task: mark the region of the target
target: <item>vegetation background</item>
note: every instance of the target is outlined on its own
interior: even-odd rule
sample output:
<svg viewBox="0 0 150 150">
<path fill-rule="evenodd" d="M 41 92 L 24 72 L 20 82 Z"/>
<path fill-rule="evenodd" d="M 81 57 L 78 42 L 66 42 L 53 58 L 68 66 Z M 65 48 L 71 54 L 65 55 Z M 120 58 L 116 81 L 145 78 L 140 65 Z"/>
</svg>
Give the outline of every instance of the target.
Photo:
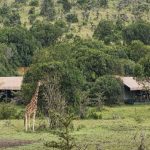
<svg viewBox="0 0 150 150">
<path fill-rule="evenodd" d="M 21 93 L 13 93 L 17 98 L 15 106 L 6 102 L 6 97 L 0 96 L 0 101 L 3 102 L 0 107 L 0 119 L 22 119 L 24 106 L 30 101 L 35 90 L 37 81 L 42 80 L 45 84 L 40 88 L 38 104 L 38 117 L 47 116 L 58 125 L 58 120 L 54 118 L 54 112 L 50 112 L 51 109 L 57 113 L 63 112 L 62 101 L 66 103 L 65 112 L 73 113 L 75 117 L 86 120 L 79 120 L 75 121 L 75 125 L 76 129 L 73 135 L 78 136 L 80 142 L 85 141 L 97 144 L 102 143 L 105 149 L 133 149 L 136 142 L 136 132 L 143 130 L 147 134 L 146 138 L 149 139 L 149 124 L 148 117 L 149 106 L 133 106 L 135 107 L 121 106 L 123 104 L 122 91 L 122 82 L 114 77 L 117 76 L 132 76 L 141 79 L 150 77 L 150 0 L 53 0 L 0 0 L 0 76 L 19 76 L 18 69 L 24 67 L 28 70 L 25 74 Z M 41 136 L 40 133 L 29 134 L 20 131 L 22 120 L 16 122 L 17 126 L 16 128 L 13 122 L 1 121 L 1 128 L 5 129 L 3 124 L 8 123 L 9 134 L 6 130 L 1 130 L 0 137 L 5 138 L 17 138 L 45 139 L 49 134 L 44 132 Z M 48 90 L 55 94 L 52 99 L 47 93 Z M 143 134 L 138 136 L 138 140 L 143 141 Z M 54 89 L 50 88 L 50 85 L 54 85 Z M 49 127 L 53 128 L 52 124 L 49 123 Z M 57 101 L 55 97 L 61 97 Z M 108 106 L 114 106 L 114 108 L 108 108 Z M 28 149 L 33 149 L 29 145 Z M 147 141 L 146 145 L 150 145 Z M 36 137 L 40 135 L 40 138 Z"/>
</svg>

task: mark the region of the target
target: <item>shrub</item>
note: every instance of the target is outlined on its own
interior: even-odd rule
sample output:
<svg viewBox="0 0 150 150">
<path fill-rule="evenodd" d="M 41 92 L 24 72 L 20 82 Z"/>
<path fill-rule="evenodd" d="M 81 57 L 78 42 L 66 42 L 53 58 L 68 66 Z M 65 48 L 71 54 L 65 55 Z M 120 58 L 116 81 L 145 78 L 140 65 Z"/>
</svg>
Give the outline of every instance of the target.
<svg viewBox="0 0 150 150">
<path fill-rule="evenodd" d="M 91 90 L 91 94 L 93 94 L 93 95 L 99 92 L 103 93 L 103 95 L 105 98 L 104 102 L 106 105 L 110 105 L 119 104 L 122 102 L 122 85 L 121 81 L 112 76 L 107 75 L 99 77 L 96 81 L 95 84 Z"/>
<path fill-rule="evenodd" d="M 10 104 L 2 103 L 0 106 L 0 117 L 1 121 L 3 119 L 15 119 L 16 117 L 17 111 L 15 107 L 14 106 Z"/>
<path fill-rule="evenodd" d="M 67 22 L 74 23 L 78 22 L 78 18 L 76 14 L 69 14 L 66 16 Z"/>
<path fill-rule="evenodd" d="M 88 116 L 88 119 L 94 119 L 99 120 L 97 119 L 102 119 L 102 114 L 98 114 L 95 112 L 91 111 Z"/>
<path fill-rule="evenodd" d="M 35 14 L 35 7 L 33 7 L 29 10 L 28 14 Z"/>
<path fill-rule="evenodd" d="M 24 111 L 22 110 L 20 111 L 19 111 L 15 114 L 14 119 L 23 119 L 24 117 Z"/>
<path fill-rule="evenodd" d="M 39 1 L 37 0 L 32 0 L 29 5 L 31 6 L 35 6 L 35 7 L 39 6 Z"/>
<path fill-rule="evenodd" d="M 26 0 L 15 0 L 16 3 L 26 3 L 28 1 Z"/>
<path fill-rule="evenodd" d="M 34 23 L 36 19 L 36 15 L 34 14 L 32 14 L 28 17 L 30 24 L 33 24 Z"/>
<path fill-rule="evenodd" d="M 126 42 L 126 43 L 130 43 L 134 40 L 139 40 L 143 42 L 145 44 L 150 44 L 150 35 L 149 37 L 150 33 L 150 24 L 146 22 L 136 22 L 132 24 L 127 26 L 123 31 L 123 37 Z"/>
</svg>

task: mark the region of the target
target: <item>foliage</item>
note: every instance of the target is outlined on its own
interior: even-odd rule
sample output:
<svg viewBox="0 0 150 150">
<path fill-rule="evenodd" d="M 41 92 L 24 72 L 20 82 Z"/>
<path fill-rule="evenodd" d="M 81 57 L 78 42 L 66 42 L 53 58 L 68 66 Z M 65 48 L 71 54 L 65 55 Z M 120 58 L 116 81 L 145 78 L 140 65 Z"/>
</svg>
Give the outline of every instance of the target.
<svg viewBox="0 0 150 150">
<path fill-rule="evenodd" d="M 52 0 L 43 0 L 42 7 L 41 5 L 41 10 L 40 14 L 46 17 L 50 20 L 53 20 L 55 16 L 56 11 L 55 13 L 55 11 L 54 4 Z"/>
<path fill-rule="evenodd" d="M 16 117 L 17 111 L 15 107 L 11 104 L 7 103 L 9 104 L 3 103 L 1 103 L 0 108 L 0 118 L 1 120 L 8 119 L 15 119 Z"/>
<path fill-rule="evenodd" d="M 32 58 L 34 51 L 38 48 L 38 44 L 34 37 L 33 37 L 31 33 L 29 33 L 27 29 L 26 29 L 22 27 L 18 26 L 16 27 L 8 28 L 4 28 L 0 30 L 0 42 L 3 43 L 7 44 L 8 46 L 12 48 L 12 52 L 14 53 L 15 60 L 16 59 L 19 66 L 29 66 L 30 63 L 31 65 Z"/>
<path fill-rule="evenodd" d="M 33 35 L 37 40 L 43 47 L 48 46 L 52 45 L 50 44 L 55 44 L 60 37 L 61 37 L 65 30 L 65 28 L 64 30 L 65 26 L 59 26 L 61 25 L 56 22 L 56 24 L 53 24 L 45 22 L 44 23 L 42 22 L 35 22 L 32 26 L 30 30 Z"/>
<path fill-rule="evenodd" d="M 102 7 L 107 7 L 108 5 L 108 0 L 98 0 L 99 5 Z"/>
<path fill-rule="evenodd" d="M 132 24 L 127 26 L 124 30 L 123 33 L 124 40 L 128 43 L 130 43 L 134 40 L 139 40 L 143 42 L 145 44 L 150 44 L 150 35 L 149 37 L 150 33 L 150 24 L 145 22 L 136 22 Z"/>
<path fill-rule="evenodd" d="M 94 86 L 91 90 L 91 93 L 95 94 L 96 93 L 102 92 L 105 97 L 104 103 L 107 105 L 110 105 L 117 104 L 121 103 L 122 97 L 122 88 L 121 81 L 120 81 L 114 77 L 112 76 L 101 76 L 103 77 L 99 77 L 96 81 Z"/>
<path fill-rule="evenodd" d="M 136 62 L 137 62 L 141 59 L 139 58 L 146 56 L 147 53 L 150 52 L 150 49 L 147 49 L 145 45 L 140 41 L 132 41 L 130 45 L 128 47 L 128 55 L 130 59 Z"/>
<path fill-rule="evenodd" d="M 17 73 L 15 73 L 16 67 L 17 64 L 14 62 L 16 62 L 15 57 L 15 51 L 13 51 L 13 49 L 9 47 L 4 44 L 0 44 L 0 69 L 1 67 L 0 72 L 0 76 L 10 76 Z"/>
<path fill-rule="evenodd" d="M 21 22 L 19 13 L 15 11 L 12 12 L 12 13 L 8 15 L 6 19 L 4 21 L 4 25 L 8 26 L 12 26 L 13 27 L 14 26 L 21 25 Z"/>
<path fill-rule="evenodd" d="M 149 77 L 150 75 L 150 54 L 148 54 L 148 55 L 142 58 L 141 57 L 140 63 L 143 67 L 145 76 Z"/>
<path fill-rule="evenodd" d="M 29 14 L 35 14 L 35 7 L 31 7 L 31 8 L 28 13 Z"/>
<path fill-rule="evenodd" d="M 31 14 L 28 18 L 30 23 L 33 24 L 34 23 L 36 19 L 36 15 L 35 14 Z"/>
<path fill-rule="evenodd" d="M 69 12 L 71 8 L 72 7 L 70 2 L 67 0 L 60 0 L 57 2 L 62 3 L 63 7 L 63 9 L 67 12 Z"/>
<path fill-rule="evenodd" d="M 0 15 L 3 17 L 9 16 L 7 15 L 10 13 L 10 9 L 7 4 L 4 3 L 2 7 L 0 9 Z"/>
<path fill-rule="evenodd" d="M 76 14 L 69 14 L 66 16 L 67 22 L 75 23 L 78 22 L 78 18 Z"/>
<path fill-rule="evenodd" d="M 62 62 L 49 60 L 48 62 L 44 62 L 44 58 L 42 61 L 42 62 L 34 64 L 27 73 L 25 77 L 23 88 L 23 90 L 24 96 L 27 101 L 30 100 L 33 93 L 31 89 L 32 89 L 36 82 L 40 79 L 42 80 L 50 75 L 51 75 L 56 71 L 60 77 L 60 87 L 64 97 L 66 99 L 67 105 L 71 106 L 75 106 L 76 105 L 77 97 L 77 89 L 81 88 L 82 83 L 82 79 L 80 73 L 76 68 L 72 66 L 74 65 L 70 66 Z M 43 107 L 43 105 L 41 102 L 40 107 Z M 44 99 L 45 99 L 44 97 L 43 101 L 44 103 Z M 47 61 L 46 59 L 45 61 Z M 45 108 L 45 105 L 44 106 Z"/>
<path fill-rule="evenodd" d="M 90 111 L 88 115 L 88 119 L 96 119 L 94 120 L 102 119 L 102 114 L 97 114 L 96 112 L 92 111 Z"/>
<path fill-rule="evenodd" d="M 80 48 L 77 47 L 75 56 L 77 60 L 77 64 L 80 69 L 84 71 L 83 72 L 88 82 L 89 81 L 95 81 L 97 77 L 102 76 L 100 75 L 112 74 L 118 72 L 119 74 L 120 70 L 119 64 L 117 64 L 117 58 L 116 60 L 114 59 L 109 55 L 108 55 L 101 51 L 99 51 L 95 49 L 88 49 L 90 48 L 80 46 Z"/>
<path fill-rule="evenodd" d="M 114 32 L 113 34 L 114 26 L 112 21 L 110 21 L 103 20 L 101 21 L 100 22 L 97 27 L 95 31 L 94 32 L 94 37 L 95 37 L 100 40 L 102 40 L 106 43 L 109 43 L 113 41 L 113 36 Z"/>
<path fill-rule="evenodd" d="M 120 59 L 120 63 L 121 63 L 123 70 L 123 74 L 126 76 L 130 76 L 128 75 L 133 76 L 134 76 L 135 71 L 134 73 L 135 69 L 135 65 L 136 65 L 134 61 L 132 61 L 129 59 Z"/>
<path fill-rule="evenodd" d="M 36 6 L 35 7 L 39 6 L 39 1 L 37 0 L 31 0 L 30 4 L 28 5 L 32 6 Z"/>
<path fill-rule="evenodd" d="M 15 0 L 16 3 L 26 3 L 28 1 L 26 0 Z"/>
<path fill-rule="evenodd" d="M 45 143 L 46 148 L 47 147 L 56 148 L 62 150 L 72 150 L 75 146 L 75 141 L 73 137 L 72 137 L 70 133 L 71 131 L 70 132 L 70 127 L 72 124 L 72 120 L 73 120 L 72 116 L 62 116 L 58 114 L 57 116 L 59 119 L 61 123 L 62 129 L 59 131 L 55 131 L 54 134 L 56 134 L 58 136 L 59 140 L 57 141 L 53 141 Z"/>
</svg>

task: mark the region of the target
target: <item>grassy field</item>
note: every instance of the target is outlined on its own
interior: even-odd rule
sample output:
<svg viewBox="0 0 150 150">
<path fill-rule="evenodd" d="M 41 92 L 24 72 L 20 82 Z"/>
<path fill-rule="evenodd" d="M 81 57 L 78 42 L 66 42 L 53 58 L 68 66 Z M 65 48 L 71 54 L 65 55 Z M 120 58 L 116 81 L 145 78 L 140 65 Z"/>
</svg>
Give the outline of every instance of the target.
<svg viewBox="0 0 150 150">
<path fill-rule="evenodd" d="M 98 144 L 105 150 L 136 150 L 141 140 L 141 134 L 144 135 L 144 140 L 147 150 L 150 146 L 150 105 L 135 105 L 133 106 L 121 106 L 109 108 L 105 107 L 103 111 L 98 113 L 102 114 L 102 120 L 74 120 L 74 129 L 73 134 L 75 138 L 77 143 L 85 143 L 89 145 L 88 148 L 90 150 L 94 150 L 95 145 Z M 8 150 L 37 150 L 46 149 L 43 144 L 45 141 L 49 141 L 55 138 L 51 133 L 45 132 L 40 132 L 30 133 L 24 133 L 23 120 L 9 120 L 11 121 L 2 120 L 0 123 L 0 139 L 10 140 L 15 139 L 28 140 L 32 140 L 37 141 L 33 144 L 12 148 L 8 148 Z M 37 127 L 38 125 L 40 123 L 37 123 Z"/>
</svg>

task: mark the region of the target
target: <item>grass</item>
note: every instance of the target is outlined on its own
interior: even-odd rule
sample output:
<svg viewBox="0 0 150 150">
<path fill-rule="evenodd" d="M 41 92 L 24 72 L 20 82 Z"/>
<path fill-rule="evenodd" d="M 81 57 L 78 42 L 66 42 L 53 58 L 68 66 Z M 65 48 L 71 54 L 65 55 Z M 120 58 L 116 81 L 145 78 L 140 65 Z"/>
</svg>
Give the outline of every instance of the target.
<svg viewBox="0 0 150 150">
<path fill-rule="evenodd" d="M 99 120 L 74 120 L 74 129 L 73 134 L 78 144 L 79 143 L 85 143 L 89 145 L 88 150 L 94 150 L 95 144 L 99 144 L 106 150 L 136 150 L 141 138 L 140 136 L 142 132 L 145 136 L 145 143 L 146 147 L 150 147 L 150 105 L 135 105 L 131 106 L 121 106 L 111 108 L 105 107 L 102 112 L 96 112 L 102 114 L 103 119 Z M 55 138 L 51 133 L 45 132 L 40 132 L 30 133 L 32 132 L 24 133 L 23 120 L 13 120 L 9 121 L 3 120 L 0 123 L 0 139 L 8 139 L 8 140 L 12 139 L 33 140 L 37 141 L 36 143 L 29 145 L 12 148 L 8 148 L 8 150 L 36 150 L 47 149 L 43 145 L 44 141 L 49 141 Z M 37 125 L 38 127 L 38 122 Z"/>
</svg>

